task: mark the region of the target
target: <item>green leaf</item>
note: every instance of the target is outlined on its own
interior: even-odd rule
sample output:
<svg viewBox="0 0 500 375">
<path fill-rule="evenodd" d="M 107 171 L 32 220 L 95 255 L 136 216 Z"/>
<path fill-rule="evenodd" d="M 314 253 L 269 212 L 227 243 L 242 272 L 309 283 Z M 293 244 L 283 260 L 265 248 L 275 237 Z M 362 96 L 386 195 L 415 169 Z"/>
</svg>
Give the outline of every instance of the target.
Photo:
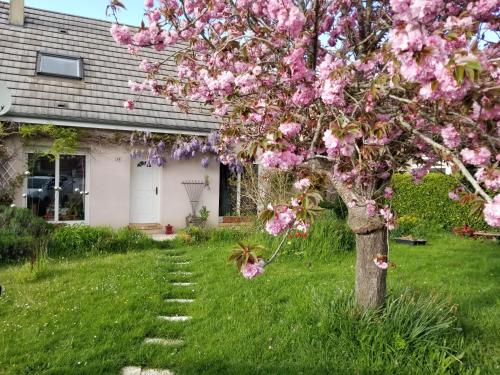
<svg viewBox="0 0 500 375">
<path fill-rule="evenodd" d="M 457 66 L 455 69 L 454 74 L 455 79 L 459 85 L 463 83 L 465 68 L 464 66 Z"/>
</svg>

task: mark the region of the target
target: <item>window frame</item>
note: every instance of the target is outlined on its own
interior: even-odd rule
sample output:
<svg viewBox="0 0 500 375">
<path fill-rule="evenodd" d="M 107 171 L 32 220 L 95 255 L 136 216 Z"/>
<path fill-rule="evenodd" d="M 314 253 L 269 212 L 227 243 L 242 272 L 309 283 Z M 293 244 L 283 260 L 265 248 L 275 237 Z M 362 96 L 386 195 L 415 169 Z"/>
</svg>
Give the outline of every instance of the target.
<svg viewBox="0 0 500 375">
<path fill-rule="evenodd" d="M 89 225 L 90 219 L 90 199 L 88 195 L 84 199 L 84 220 L 69 220 L 63 221 L 59 220 L 59 190 L 54 190 L 54 219 L 46 221 L 49 223 L 56 224 L 64 224 L 71 225 L 80 224 Z M 88 191 L 90 187 L 90 152 L 86 150 L 77 150 L 76 152 L 61 155 L 76 155 L 85 157 L 85 191 Z M 28 163 L 29 154 L 39 154 L 48 151 L 48 147 L 28 147 L 23 151 L 24 163 L 27 167 Z M 58 188 L 60 184 L 60 154 L 55 157 L 55 169 L 54 173 L 55 185 L 56 183 Z M 22 185 L 23 187 L 23 191 L 28 192 L 28 179 L 25 178 Z M 26 198 L 23 198 L 22 208 L 28 208 L 28 202 Z"/>
<path fill-rule="evenodd" d="M 83 57 L 77 57 L 57 54 L 41 52 L 37 52 L 36 69 L 36 75 L 48 76 L 59 77 L 77 80 L 83 80 Z M 44 56 L 60 58 L 60 59 L 73 60 L 78 62 L 78 76 L 64 74 L 52 73 L 45 72 L 41 70 L 41 63 Z"/>
</svg>

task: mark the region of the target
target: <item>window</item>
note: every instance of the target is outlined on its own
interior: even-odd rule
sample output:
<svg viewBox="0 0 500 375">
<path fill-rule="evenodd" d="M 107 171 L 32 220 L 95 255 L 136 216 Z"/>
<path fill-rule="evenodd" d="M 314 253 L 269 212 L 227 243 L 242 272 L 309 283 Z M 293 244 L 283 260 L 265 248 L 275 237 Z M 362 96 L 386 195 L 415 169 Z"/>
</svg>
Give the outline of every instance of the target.
<svg viewBox="0 0 500 375">
<path fill-rule="evenodd" d="M 38 53 L 36 73 L 40 75 L 46 75 L 55 76 L 78 79 L 83 79 L 83 66 L 81 58 L 64 56 L 55 55 L 42 53 Z"/>
<path fill-rule="evenodd" d="M 86 194 L 86 155 L 61 155 L 55 158 L 39 154 L 31 153 L 28 156 L 28 165 L 30 173 L 27 179 L 26 194 L 25 198 L 26 202 L 26 207 L 36 215 L 43 218 L 48 221 L 62 222 L 69 221 L 85 221 L 86 215 L 86 201 L 88 197 Z"/>
</svg>

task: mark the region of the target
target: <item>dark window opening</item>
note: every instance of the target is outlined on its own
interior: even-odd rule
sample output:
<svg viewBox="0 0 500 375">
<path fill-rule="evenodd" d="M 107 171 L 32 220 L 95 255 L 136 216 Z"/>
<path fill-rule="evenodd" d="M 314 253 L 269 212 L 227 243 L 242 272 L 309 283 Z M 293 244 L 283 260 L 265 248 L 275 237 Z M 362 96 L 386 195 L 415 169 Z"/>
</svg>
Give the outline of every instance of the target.
<svg viewBox="0 0 500 375">
<path fill-rule="evenodd" d="M 81 58 L 41 53 L 38 53 L 36 72 L 39 75 L 45 75 L 62 77 L 66 78 L 81 79 L 83 78 L 83 63 Z"/>
</svg>

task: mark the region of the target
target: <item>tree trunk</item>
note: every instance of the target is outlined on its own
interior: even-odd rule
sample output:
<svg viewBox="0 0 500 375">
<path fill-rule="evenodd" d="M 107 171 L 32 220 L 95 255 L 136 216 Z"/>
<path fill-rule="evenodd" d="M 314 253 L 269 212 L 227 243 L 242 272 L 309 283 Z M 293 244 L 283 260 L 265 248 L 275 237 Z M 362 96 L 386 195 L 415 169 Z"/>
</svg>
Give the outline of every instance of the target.
<svg viewBox="0 0 500 375">
<path fill-rule="evenodd" d="M 346 204 L 354 200 L 358 203 L 352 207 L 348 208 L 348 225 L 356 236 L 356 253 L 357 251 L 356 267 L 355 294 L 357 305 L 365 309 L 372 309 L 377 307 L 384 303 L 386 295 L 386 281 L 387 271 L 379 268 L 373 260 L 378 256 L 388 256 L 387 229 L 380 215 L 368 216 L 366 208 L 366 199 L 356 195 L 351 187 L 337 181 L 333 181 L 334 188 Z"/>
<path fill-rule="evenodd" d="M 374 258 L 378 255 L 382 255 L 387 256 L 388 252 L 387 239 L 387 229 L 383 227 L 372 232 L 364 234 L 356 234 L 356 250 L 357 254 L 356 261 L 355 296 L 358 305 L 366 309 L 372 309 L 377 307 L 384 303 L 386 294 L 386 281 L 387 271 L 379 268 L 374 262 Z"/>
</svg>

